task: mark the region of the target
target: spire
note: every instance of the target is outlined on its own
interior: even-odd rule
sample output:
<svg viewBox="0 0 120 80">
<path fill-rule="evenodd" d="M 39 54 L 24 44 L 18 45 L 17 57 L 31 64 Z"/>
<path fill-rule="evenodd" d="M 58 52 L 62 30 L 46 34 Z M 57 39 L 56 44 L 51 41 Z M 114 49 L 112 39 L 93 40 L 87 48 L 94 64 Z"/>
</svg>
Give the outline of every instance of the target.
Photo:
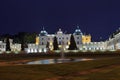
<svg viewBox="0 0 120 80">
<path fill-rule="evenodd" d="M 82 33 L 78 25 L 77 26 L 77 27 L 74 33 L 72 34 L 78 35 L 82 35 Z"/>
<path fill-rule="evenodd" d="M 59 31 L 61 31 L 61 28 L 59 28 Z"/>
<path fill-rule="evenodd" d="M 77 24 L 77 29 L 79 29 L 79 26 Z"/>
<path fill-rule="evenodd" d="M 43 32 L 44 30 L 44 25 L 43 27 Z"/>
<path fill-rule="evenodd" d="M 45 30 L 43 25 L 43 30 L 41 30 L 40 35 L 42 36 L 46 36 L 48 34 Z"/>
<path fill-rule="evenodd" d="M 60 27 L 59 30 L 57 33 L 58 34 L 63 34 L 62 30 L 61 29 Z"/>
</svg>

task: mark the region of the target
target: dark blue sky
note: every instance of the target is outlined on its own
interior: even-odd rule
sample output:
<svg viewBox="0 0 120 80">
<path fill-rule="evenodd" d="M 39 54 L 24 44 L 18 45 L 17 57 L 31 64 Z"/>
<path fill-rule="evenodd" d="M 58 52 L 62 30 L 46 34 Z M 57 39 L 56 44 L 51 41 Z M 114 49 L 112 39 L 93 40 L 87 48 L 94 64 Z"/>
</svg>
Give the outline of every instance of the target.
<svg viewBox="0 0 120 80">
<path fill-rule="evenodd" d="M 109 38 L 107 37 L 115 31 L 115 30 L 119 28 L 120 24 L 120 0 L 1 0 L 0 3 L 0 33 L 7 33 L 14 34 L 22 31 L 29 32 L 37 32 L 39 33 L 42 28 L 42 26 L 45 26 L 45 28 L 48 32 L 49 33 L 53 33 L 57 31 L 60 27 L 63 30 L 68 32 L 69 33 L 73 33 L 76 28 L 76 25 L 79 25 L 82 32 L 85 33 L 91 34 L 92 36 L 93 41 L 99 41 L 100 37 L 102 37 L 104 41 L 105 40 Z"/>
</svg>

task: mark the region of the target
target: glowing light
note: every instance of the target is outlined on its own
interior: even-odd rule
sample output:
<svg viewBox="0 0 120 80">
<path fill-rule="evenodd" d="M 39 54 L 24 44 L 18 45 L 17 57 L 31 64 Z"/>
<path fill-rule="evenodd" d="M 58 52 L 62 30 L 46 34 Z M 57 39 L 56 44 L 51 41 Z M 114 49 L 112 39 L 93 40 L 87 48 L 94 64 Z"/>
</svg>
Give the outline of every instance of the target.
<svg viewBox="0 0 120 80">
<path fill-rule="evenodd" d="M 52 42 L 50 42 L 50 45 L 52 45 Z"/>
<path fill-rule="evenodd" d="M 66 48 L 67 49 L 70 47 L 67 45 Z"/>
<path fill-rule="evenodd" d="M 35 48 L 34 52 L 36 53 L 37 51 Z"/>
<path fill-rule="evenodd" d="M 32 54 L 34 52 L 32 48 L 31 51 Z"/>
<path fill-rule="evenodd" d="M 46 48 L 45 50 L 44 48 L 44 52 L 47 52 Z"/>
<path fill-rule="evenodd" d="M 61 46 L 63 45 L 59 45 L 59 48 L 63 47 Z"/>
<path fill-rule="evenodd" d="M 42 52 L 41 48 L 40 50 L 39 48 L 39 52 Z"/>
</svg>

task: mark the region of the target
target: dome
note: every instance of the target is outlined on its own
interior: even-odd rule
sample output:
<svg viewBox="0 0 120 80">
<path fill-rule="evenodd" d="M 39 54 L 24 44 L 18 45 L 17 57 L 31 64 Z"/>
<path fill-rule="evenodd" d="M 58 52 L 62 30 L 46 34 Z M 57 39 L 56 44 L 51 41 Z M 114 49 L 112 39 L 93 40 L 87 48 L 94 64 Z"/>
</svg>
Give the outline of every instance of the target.
<svg viewBox="0 0 120 80">
<path fill-rule="evenodd" d="M 40 36 L 46 36 L 48 34 L 44 29 L 43 27 L 43 29 L 40 33 Z"/>
<path fill-rule="evenodd" d="M 74 33 L 76 35 L 82 35 L 82 33 L 80 29 L 79 30 L 79 26 L 77 26 L 77 28 Z"/>
<path fill-rule="evenodd" d="M 59 31 L 58 30 L 57 34 L 63 34 L 62 30 L 60 28 Z"/>
</svg>

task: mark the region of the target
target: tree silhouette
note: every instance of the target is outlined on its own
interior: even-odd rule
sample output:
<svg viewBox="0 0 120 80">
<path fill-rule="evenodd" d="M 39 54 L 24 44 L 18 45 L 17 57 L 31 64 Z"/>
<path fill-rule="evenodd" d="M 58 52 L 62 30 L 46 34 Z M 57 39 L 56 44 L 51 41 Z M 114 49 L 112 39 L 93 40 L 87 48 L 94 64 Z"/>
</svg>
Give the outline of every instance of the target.
<svg viewBox="0 0 120 80">
<path fill-rule="evenodd" d="M 70 41 L 69 50 L 76 50 L 77 48 L 75 40 L 73 35 L 71 35 Z"/>
<path fill-rule="evenodd" d="M 46 47 L 49 52 L 49 43 L 48 41 Z"/>
<path fill-rule="evenodd" d="M 6 39 L 6 51 L 11 51 L 10 46 L 10 42 L 8 36 Z"/>
<path fill-rule="evenodd" d="M 58 50 L 59 49 L 58 46 L 57 38 L 55 37 L 54 36 L 54 40 L 53 44 L 54 50 Z"/>
</svg>

